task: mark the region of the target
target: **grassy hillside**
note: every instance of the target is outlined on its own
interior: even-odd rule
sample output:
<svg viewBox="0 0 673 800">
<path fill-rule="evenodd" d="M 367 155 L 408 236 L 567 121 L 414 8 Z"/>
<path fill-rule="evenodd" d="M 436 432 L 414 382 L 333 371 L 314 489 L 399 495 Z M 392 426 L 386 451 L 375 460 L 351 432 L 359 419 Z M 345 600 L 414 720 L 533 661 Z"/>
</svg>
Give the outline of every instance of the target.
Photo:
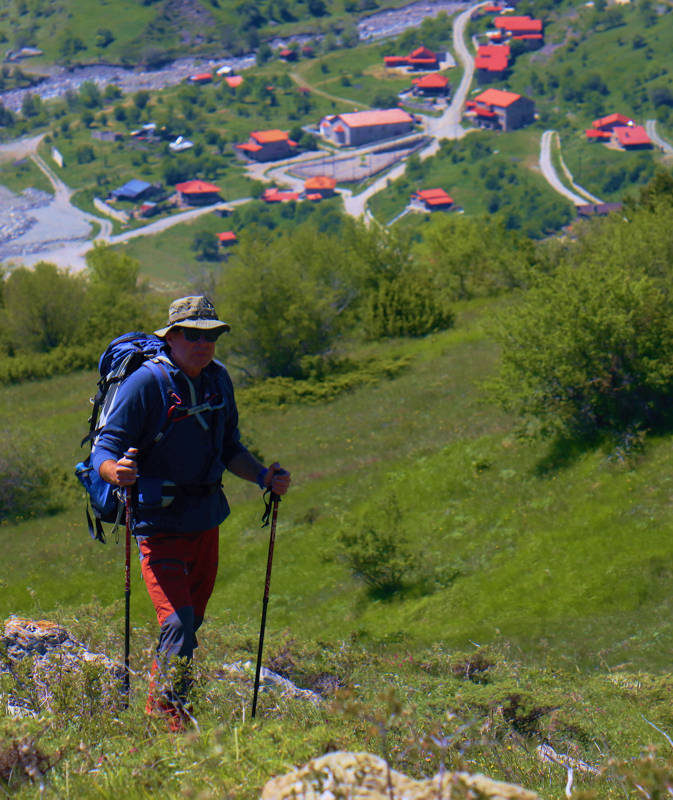
<svg viewBox="0 0 673 800">
<path fill-rule="evenodd" d="M 57 762 L 47 775 L 47 796 L 111 797 L 144 797 L 153 791 L 207 797 L 256 798 L 265 779 L 330 748 L 366 749 L 386 755 L 395 766 L 416 775 L 433 774 L 440 762 L 475 769 L 549 793 L 548 781 L 560 792 L 566 773 L 547 771 L 530 751 L 545 736 L 560 750 L 597 762 L 638 756 L 639 746 L 661 738 L 640 716 L 671 730 L 669 653 L 673 640 L 671 605 L 670 439 L 653 440 L 635 462 L 608 451 L 569 452 L 516 439 L 511 420 L 491 405 L 481 386 L 498 362 L 486 325 L 503 300 L 461 305 L 455 330 L 419 339 L 361 348 L 353 357 L 407 356 L 410 364 L 396 377 L 361 387 L 324 404 L 259 407 L 249 389 L 238 392 L 245 439 L 268 460 L 279 457 L 292 469 L 294 487 L 281 504 L 269 609 L 266 662 L 305 687 L 339 686 L 347 692 L 319 709 L 276 701 L 262 693 L 260 719 L 247 721 L 250 684 L 223 677 L 221 664 L 254 658 L 268 534 L 259 528 L 262 504 L 254 487 L 226 479 L 234 511 L 221 532 L 221 567 L 197 659 L 200 677 L 194 705 L 202 733 L 174 741 L 141 714 L 145 679 L 155 634 L 151 608 L 134 562 L 132 596 L 133 703 L 113 724 L 114 711 L 104 707 L 93 717 L 80 708 L 86 689 L 74 682 L 47 724 L 11 721 L 0 708 L 0 727 L 7 742 L 26 739 Z M 51 516 L 0 525 L 4 568 L 1 575 L 0 614 L 56 619 L 92 646 L 120 654 L 123 625 L 123 546 L 90 542 L 73 473 L 95 375 L 82 374 L 1 389 L 0 411 L 29 459 L 37 447 L 45 467 L 63 476 L 62 511 Z M 371 590 L 350 571 L 338 538 L 340 532 L 392 532 L 405 564 L 403 588 L 392 596 Z M 578 778 L 579 785 L 610 798 L 628 783 L 615 764 L 601 779 Z M 444 749 L 428 744 L 424 759 L 414 755 L 422 738 L 440 730 L 450 738 Z M 27 782 L 17 796 L 34 796 Z M 382 676 L 393 695 L 382 695 Z"/>
<path fill-rule="evenodd" d="M 23 47 L 40 48 L 45 55 L 30 59 L 31 68 L 54 63 L 70 64 L 111 63 L 134 65 L 140 62 L 151 66 L 175 57 L 238 54 L 253 51 L 260 41 L 278 36 L 324 32 L 327 22 L 332 31 L 341 31 L 364 12 L 378 8 L 377 4 L 369 2 L 356 3 L 349 0 L 286 0 L 274 3 L 238 2 L 225 0 L 122 0 L 113 4 L 106 0 L 93 4 L 83 0 L 8 0 L 0 12 L 0 38 L 6 50 L 16 51 Z M 390 7 L 404 4 L 396 1 L 385 4 Z"/>
</svg>

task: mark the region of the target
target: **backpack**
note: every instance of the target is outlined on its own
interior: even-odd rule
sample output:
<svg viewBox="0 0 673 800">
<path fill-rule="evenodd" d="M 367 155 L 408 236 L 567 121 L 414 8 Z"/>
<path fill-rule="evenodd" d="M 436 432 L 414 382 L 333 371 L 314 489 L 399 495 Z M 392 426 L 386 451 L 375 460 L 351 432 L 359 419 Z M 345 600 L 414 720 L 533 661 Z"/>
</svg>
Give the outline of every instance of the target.
<svg viewBox="0 0 673 800">
<path fill-rule="evenodd" d="M 89 421 L 89 432 L 81 442 L 81 446 L 89 442 L 93 451 L 98 436 L 115 405 L 117 394 L 124 380 L 142 365 L 147 363 L 160 384 L 162 395 L 167 406 L 169 393 L 175 389 L 173 380 L 162 362 L 170 364 L 165 348 L 165 342 L 157 336 L 140 332 L 130 332 L 114 339 L 101 355 L 98 367 L 100 376 L 97 393 L 92 400 L 93 408 Z M 115 523 L 115 529 L 119 525 L 124 509 L 124 491 L 104 481 L 91 465 L 91 452 L 85 460 L 78 463 L 75 468 L 75 474 L 87 492 L 86 518 L 91 539 L 106 543 L 102 522 Z M 149 444 L 157 441 L 165 434 L 165 430 L 160 430 L 150 440 Z"/>
</svg>

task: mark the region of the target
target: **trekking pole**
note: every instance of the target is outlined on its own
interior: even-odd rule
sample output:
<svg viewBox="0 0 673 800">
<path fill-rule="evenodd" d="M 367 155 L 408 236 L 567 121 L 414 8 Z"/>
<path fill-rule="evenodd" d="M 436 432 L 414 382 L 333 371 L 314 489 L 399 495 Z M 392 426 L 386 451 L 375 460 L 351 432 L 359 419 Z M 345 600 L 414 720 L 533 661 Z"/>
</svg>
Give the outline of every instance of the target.
<svg viewBox="0 0 673 800">
<path fill-rule="evenodd" d="M 127 709 L 129 705 L 130 689 L 130 607 L 131 585 L 131 542 L 133 486 L 127 486 L 124 493 L 125 505 L 125 620 L 124 643 L 124 668 L 122 689 L 123 697 L 123 708 Z M 137 453 L 136 448 L 131 448 L 123 454 L 127 458 L 134 460 Z"/>
<path fill-rule="evenodd" d="M 263 517 L 264 525 L 268 524 L 269 511 L 272 509 L 270 533 L 265 584 L 263 599 L 262 612 L 255 677 L 251 717 L 255 718 L 260 679 L 261 667 L 267 608 L 268 604 L 271 573 L 274 547 L 277 516 L 280 497 L 271 491 L 268 505 Z"/>
</svg>

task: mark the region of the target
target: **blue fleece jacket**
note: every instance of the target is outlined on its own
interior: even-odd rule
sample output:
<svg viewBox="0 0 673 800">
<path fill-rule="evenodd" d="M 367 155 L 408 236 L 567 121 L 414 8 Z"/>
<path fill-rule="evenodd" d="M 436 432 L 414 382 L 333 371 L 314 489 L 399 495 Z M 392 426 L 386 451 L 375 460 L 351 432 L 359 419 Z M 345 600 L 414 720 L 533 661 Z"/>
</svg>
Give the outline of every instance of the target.
<svg viewBox="0 0 673 800">
<path fill-rule="evenodd" d="M 92 464 L 97 471 L 107 459 L 118 460 L 129 447 L 139 447 L 138 465 L 139 469 L 138 488 L 141 499 L 136 512 L 135 534 L 146 535 L 159 532 L 182 533 L 205 530 L 219 525 L 230 513 L 225 495 L 219 487 L 223 472 L 233 457 L 245 449 L 240 442 L 237 411 L 232 382 L 224 366 L 214 360 L 196 379 L 191 380 L 173 364 L 164 365 L 173 385 L 164 378 L 163 385 L 157 377 L 157 369 L 145 364 L 126 379 L 120 388 L 113 408 L 92 449 Z M 180 410 L 208 401 L 221 408 L 186 417 Z M 176 484 L 175 497 L 169 505 L 161 505 L 161 485 L 166 482 Z M 172 423 L 166 429 L 169 406 L 177 404 Z M 159 443 L 149 444 L 156 434 L 165 429 L 167 433 Z M 178 397 L 163 398 L 168 392 L 175 391 Z"/>
</svg>

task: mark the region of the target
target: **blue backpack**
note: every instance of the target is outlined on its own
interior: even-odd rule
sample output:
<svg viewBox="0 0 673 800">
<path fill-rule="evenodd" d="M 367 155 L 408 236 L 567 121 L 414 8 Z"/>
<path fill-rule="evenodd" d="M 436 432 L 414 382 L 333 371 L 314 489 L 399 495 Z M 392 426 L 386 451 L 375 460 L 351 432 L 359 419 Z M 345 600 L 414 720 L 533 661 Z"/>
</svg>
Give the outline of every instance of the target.
<svg viewBox="0 0 673 800">
<path fill-rule="evenodd" d="M 100 376 L 97 393 L 92 400 L 93 408 L 89 421 L 90 429 L 82 441 L 81 446 L 88 442 L 94 447 L 98 436 L 114 406 L 118 391 L 124 380 L 145 363 L 149 365 L 159 382 L 164 400 L 168 408 L 168 395 L 174 388 L 173 380 L 162 362 L 170 363 L 163 340 L 154 335 L 140 332 L 131 332 L 114 339 L 101 355 L 98 366 Z M 86 516 L 90 535 L 95 540 L 106 543 L 102 522 L 119 524 L 124 510 L 124 495 L 122 490 L 104 481 L 91 465 L 91 452 L 84 461 L 77 463 L 74 473 L 87 492 Z M 158 431 L 148 444 L 158 441 L 166 431 Z"/>
</svg>

